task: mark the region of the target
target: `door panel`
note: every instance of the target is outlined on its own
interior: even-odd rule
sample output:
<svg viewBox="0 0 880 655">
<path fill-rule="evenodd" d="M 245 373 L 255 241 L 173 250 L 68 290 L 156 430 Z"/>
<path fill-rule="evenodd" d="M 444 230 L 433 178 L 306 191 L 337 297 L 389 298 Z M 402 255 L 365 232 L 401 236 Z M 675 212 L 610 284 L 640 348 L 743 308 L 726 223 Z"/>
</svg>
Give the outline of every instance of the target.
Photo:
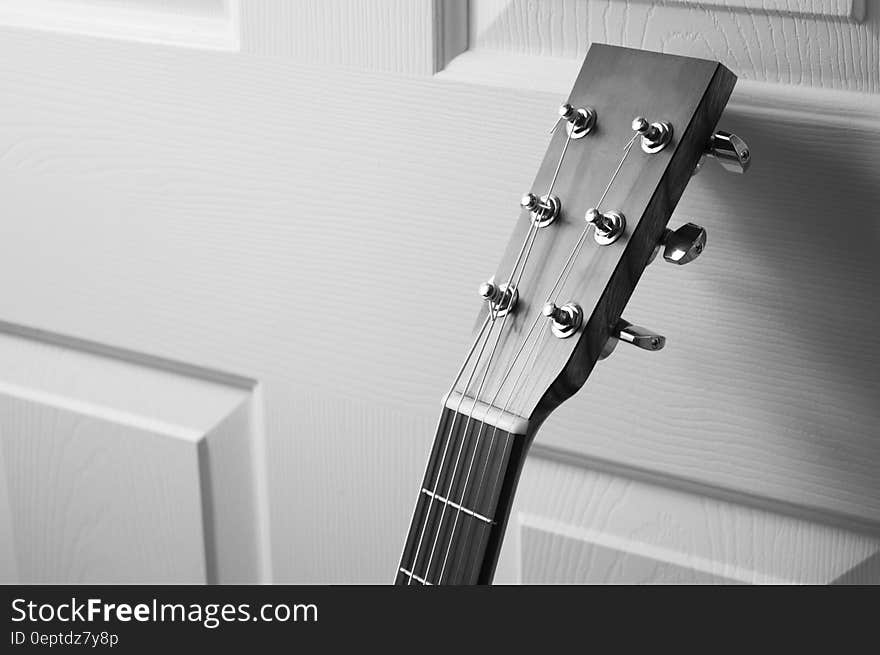
<svg viewBox="0 0 880 655">
<path fill-rule="evenodd" d="M 213 381 L 204 374 L 165 362 L 146 363 L 147 358 L 33 331 L 0 332 L 0 432 L 3 490 L 0 523 L 4 528 L 4 578 L 24 583 L 229 582 L 257 581 L 268 578 L 261 526 L 266 520 L 265 493 L 259 489 L 264 456 L 255 448 L 263 438 L 255 421 L 252 385 L 216 374 Z"/>
<path fill-rule="evenodd" d="M 546 57 L 581 60 L 592 42 L 598 42 L 720 60 L 742 79 L 819 88 L 847 89 L 875 93 L 880 89 L 880 42 L 877 29 L 880 16 L 872 4 L 857 0 L 680 0 L 665 2 L 637 0 L 551 0 L 537 3 L 526 0 L 471 0 L 469 14 L 469 53 L 491 52 L 526 58 Z"/>
<path fill-rule="evenodd" d="M 217 576 L 292 582 L 387 582 L 398 558 L 444 390 L 468 341 L 478 305 L 474 287 L 492 269 L 546 145 L 547 130 L 580 52 L 592 38 L 616 39 L 623 4 L 638 18 L 651 3 L 596 3 L 552 16 L 546 39 L 575 38 L 560 51 L 473 46 L 431 77 L 466 42 L 467 24 L 436 3 L 340 2 L 240 3 L 238 47 L 180 46 L 118 33 L 113 39 L 41 29 L 38 20 L 0 35 L 0 153 L 0 316 L 14 333 L 25 325 L 106 347 L 93 376 L 98 407 L 115 407 L 117 396 L 136 398 L 149 419 L 180 401 L 136 383 L 120 384 L 108 361 L 162 372 L 165 361 L 194 384 L 240 395 L 239 410 L 214 411 L 215 425 L 229 427 L 224 457 L 213 456 L 208 427 L 199 428 L 209 462 L 189 443 L 158 432 L 131 437 L 154 463 L 171 458 L 179 468 L 130 479 L 149 499 L 142 510 L 118 501 L 114 522 L 151 509 L 166 531 L 177 525 L 188 537 L 178 557 L 161 538 L 134 568 L 117 563 L 102 573 L 137 570 L 144 579 L 211 579 L 210 557 L 195 544 L 216 544 Z M 747 136 L 755 156 L 749 176 L 734 179 L 708 166 L 692 182 L 672 223 L 695 219 L 710 230 L 707 254 L 684 271 L 654 265 L 633 298 L 627 317 L 666 333 L 670 344 L 658 355 L 618 350 L 541 431 L 517 510 L 533 519 L 510 526 L 510 543 L 525 543 L 526 552 L 501 564 L 528 580 L 665 578 L 643 557 L 706 558 L 710 577 L 748 581 L 870 579 L 880 521 L 878 380 L 877 233 L 871 221 L 880 196 L 872 171 L 878 155 L 874 12 L 837 17 L 841 24 L 808 13 L 711 9 L 724 25 L 812 21 L 853 37 L 840 66 L 826 75 L 806 51 L 797 76 L 742 44 L 722 58 L 745 76 L 774 83 L 743 83 L 721 125 Z M 128 451 L 115 451 L 130 426 L 9 396 L 2 453 L 15 541 L 16 576 L 40 573 L 21 553 L 41 538 L 16 526 L 15 513 L 31 504 L 25 473 L 44 460 L 26 458 L 27 434 L 50 462 L 127 462 Z M 668 543 L 649 530 L 649 555 L 628 544 L 640 539 L 622 531 L 623 569 L 607 544 L 618 528 L 596 521 L 560 489 L 550 462 L 564 457 L 584 499 L 604 497 L 587 482 L 600 474 L 617 486 L 650 479 L 672 517 L 690 516 L 691 503 L 705 499 L 705 526 L 677 517 L 680 532 L 709 540 L 748 535 L 755 547 L 699 551 L 686 536 Z M 256 511 L 236 504 L 226 523 L 216 516 L 214 540 L 195 529 L 210 513 L 233 502 L 219 495 L 228 479 L 246 480 Z M 799 570 L 768 559 L 783 525 L 794 525 L 784 554 L 803 544 L 828 554 L 824 564 L 797 558 Z M 70 579 L 101 578 L 87 550 L 47 571 Z M 114 482 L 93 474 L 76 525 L 90 526 L 88 510 Z M 756 531 L 723 520 L 725 513 L 767 512 Z M 87 421 L 93 438 L 71 456 L 60 454 Z M 254 526 L 243 545 L 229 536 L 239 516 Z M 541 30 L 545 14 L 525 13 L 521 30 Z M 40 492 L 56 498 L 77 483 L 71 472 L 58 490 Z M 90 539 L 103 558 L 106 531 Z M 242 552 L 245 570 L 222 564 Z M 74 550 L 66 547 L 43 555 L 48 562 Z M 324 37 L 297 42 L 298 29 Z M 192 2 L 191 10 L 212 11 L 213 3 Z M 83 349 L 64 336 L 62 352 Z M 45 394 L 45 377 L 26 387 Z M 166 476 L 174 494 L 157 492 Z M 843 220 L 846 239 L 830 233 Z M 595 554 L 605 565 L 583 567 Z M 697 12 L 678 2 L 669 11 Z M 525 5 L 506 3 L 507 16 Z"/>
<path fill-rule="evenodd" d="M 712 488 L 673 489 L 639 477 L 591 471 L 572 461 L 532 458 L 526 465 L 499 566 L 498 582 L 542 584 L 574 583 L 663 584 L 880 584 L 880 537 L 864 535 L 863 531 L 789 507 L 757 507 L 750 499 L 729 495 L 724 499 Z"/>
</svg>

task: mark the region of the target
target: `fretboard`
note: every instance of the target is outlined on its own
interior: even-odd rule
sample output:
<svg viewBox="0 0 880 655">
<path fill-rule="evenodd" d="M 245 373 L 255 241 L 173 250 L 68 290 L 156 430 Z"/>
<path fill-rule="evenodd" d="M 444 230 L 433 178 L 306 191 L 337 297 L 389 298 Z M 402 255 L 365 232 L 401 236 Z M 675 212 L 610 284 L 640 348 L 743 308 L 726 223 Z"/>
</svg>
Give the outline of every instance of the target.
<svg viewBox="0 0 880 655">
<path fill-rule="evenodd" d="M 418 584 L 489 584 L 492 579 L 513 495 L 530 437 L 500 429 L 462 412 L 445 408 L 442 415 L 395 581 L 397 585 Z"/>
</svg>

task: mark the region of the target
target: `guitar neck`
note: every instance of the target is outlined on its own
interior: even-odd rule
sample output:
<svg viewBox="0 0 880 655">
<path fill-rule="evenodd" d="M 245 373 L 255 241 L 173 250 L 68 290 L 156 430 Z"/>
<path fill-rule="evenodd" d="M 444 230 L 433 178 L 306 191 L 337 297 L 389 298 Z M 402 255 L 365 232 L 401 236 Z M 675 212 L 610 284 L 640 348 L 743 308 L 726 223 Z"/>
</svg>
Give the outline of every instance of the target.
<svg viewBox="0 0 880 655">
<path fill-rule="evenodd" d="M 472 404 L 449 402 L 442 414 L 394 584 L 454 584 L 463 585 L 491 583 L 519 475 L 531 437 L 524 421 L 494 421 L 494 425 L 487 422 L 488 417 Z"/>
</svg>

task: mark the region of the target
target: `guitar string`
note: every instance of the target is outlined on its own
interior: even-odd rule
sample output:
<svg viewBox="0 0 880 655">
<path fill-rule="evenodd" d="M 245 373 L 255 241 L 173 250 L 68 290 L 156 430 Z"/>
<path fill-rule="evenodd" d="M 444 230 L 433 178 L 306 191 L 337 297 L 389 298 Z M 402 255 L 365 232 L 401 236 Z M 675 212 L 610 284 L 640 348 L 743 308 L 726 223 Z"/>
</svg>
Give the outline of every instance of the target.
<svg viewBox="0 0 880 655">
<path fill-rule="evenodd" d="M 506 371 L 495 394 L 490 402 L 489 407 L 486 411 L 488 416 L 515 365 L 516 361 L 522 353 L 542 315 L 538 313 L 515 356 L 513 361 Z M 497 436 L 498 428 L 497 423 L 493 429 L 474 497 L 480 499 L 483 488 L 483 484 L 491 459 Z M 513 383 L 504 405 L 499 414 L 499 418 L 504 415 L 515 390 L 531 359 L 540 339 L 540 335 L 532 344 L 521 368 Z M 502 447 L 495 482 L 492 486 L 492 492 L 488 497 L 491 502 L 497 487 L 498 478 L 509 443 L 510 433 L 508 432 Z M 588 230 L 584 230 L 575 247 L 569 257 L 570 262 L 580 249 Z M 478 444 L 482 435 L 482 431 L 486 424 L 486 419 L 484 419 L 477 437 Z M 472 577 L 476 572 L 476 565 L 479 560 L 475 558 L 471 572 Z M 459 504 L 464 504 L 465 489 Z M 541 333 L 549 329 L 549 325 L 545 325 Z M 550 291 L 552 295 L 559 280 Z M 477 447 L 475 447 L 474 455 L 476 455 Z"/>
<path fill-rule="evenodd" d="M 454 429 L 454 423 L 458 413 L 456 409 L 456 414 L 453 415 L 453 421 L 449 431 L 444 439 L 445 443 L 440 465 L 438 467 L 436 478 L 425 513 L 424 522 L 421 526 L 419 538 L 413 557 L 412 563 L 407 567 L 408 585 L 412 583 L 425 532 L 429 522 L 430 514 L 442 474 L 442 464 L 445 460 L 451 440 L 451 435 Z M 497 315 L 489 311 L 486 321 L 489 326 L 489 330 L 477 356 L 476 361 L 465 385 L 465 389 L 469 388 L 477 369 L 477 365 L 489 340 L 496 321 Z M 453 384 L 444 399 L 441 415 L 441 422 L 437 430 L 439 435 L 443 414 L 446 410 L 446 403 L 453 392 L 460 376 Z M 473 351 L 471 351 L 465 361 L 462 371 L 466 368 Z M 482 336 L 483 330 L 476 341 L 475 346 Z M 416 505 L 417 509 L 421 494 L 421 490 Z"/>
<path fill-rule="evenodd" d="M 462 453 L 466 451 L 468 430 L 477 407 L 477 401 L 487 380 L 507 320 L 513 312 L 508 312 L 504 318 L 484 369 L 482 379 L 474 397 L 474 401 L 467 419 L 447 490 L 446 497 L 450 498 L 456 482 L 455 476 L 458 468 Z M 483 421 L 479 421 L 481 425 L 474 447 L 463 486 L 462 496 L 455 511 L 455 515 L 439 576 L 438 583 L 442 582 L 461 512 L 475 457 L 480 444 L 480 435 L 484 426 Z M 566 139 L 547 192 L 545 195 L 549 200 L 555 187 L 568 147 L 572 140 L 570 132 Z M 444 505 L 440 518 L 426 569 L 426 575 L 430 570 L 446 509 L 449 505 Z M 529 259 L 528 255 L 515 285 L 517 289 Z"/>
<path fill-rule="evenodd" d="M 467 443 L 468 430 L 477 406 L 475 401 L 465 424 L 452 472 L 449 477 L 449 487 L 444 495 L 447 499 L 456 481 L 455 477 L 462 454 Z M 478 398 L 487 379 L 488 374 L 507 321 L 513 312 L 509 310 L 503 317 L 499 331 L 489 355 L 479 387 L 474 397 Z M 442 529 L 446 511 L 449 505 L 444 503 L 441 511 L 425 571 L 425 580 L 429 576 L 439 536 Z M 568 134 L 565 140 L 546 195 L 548 202 L 554 188 L 571 141 L 571 134 Z M 534 237 L 529 245 L 527 253 L 513 287 L 518 289 L 530 257 L 532 248 L 539 230 L 537 222 L 533 220 L 534 232 Z M 448 439 L 451 442 L 451 436 L 462 405 L 469 390 L 469 384 L 462 392 Z M 438 486 L 445 461 L 445 451 L 438 470 Z M 481 353 L 473 366 L 475 370 L 480 365 Z M 507 284 L 509 288 L 516 269 L 516 265 Z M 455 525 L 460 515 L 460 509 L 456 509 Z M 413 569 L 417 563 L 416 558 L 413 563 Z M 443 578 L 440 574 L 438 582 Z"/>
<path fill-rule="evenodd" d="M 561 289 L 567 281 L 575 262 L 582 248 L 589 230 L 589 224 L 582 231 L 575 245 L 569 255 L 559 275 L 548 293 L 546 302 L 555 301 L 554 294 L 558 295 L 557 288 Z M 500 383 L 495 395 L 489 405 L 495 407 L 495 402 L 530 337 L 541 318 L 543 312 L 538 312 L 532 324 L 523 339 L 518 351 L 511 362 Z M 634 141 L 635 137 L 624 147 L 622 158 L 605 189 L 598 204 L 601 205 L 625 160 L 628 155 Z M 514 389 L 525 369 L 523 368 L 514 383 Z M 526 358 L 526 362 L 531 358 L 532 348 Z"/>
<path fill-rule="evenodd" d="M 460 367 L 449 389 L 442 399 L 444 410 L 441 414 L 436 430 L 439 433 L 445 411 L 445 405 L 465 370 L 484 333 L 492 318 L 492 314 L 488 313 Z M 413 516 L 415 516 L 418 508 L 418 505 L 421 500 L 421 493 L 416 498 L 416 502 L 413 511 Z M 403 558 L 406 548 L 406 540 L 404 546 L 404 552 L 401 557 L 401 568 L 407 563 Z"/>
<path fill-rule="evenodd" d="M 479 498 L 479 493 L 482 488 L 482 483 L 489 461 L 494 443 L 495 432 L 486 453 L 486 462 L 482 471 L 475 498 Z M 481 436 L 486 423 L 484 419 L 481 424 L 475 443 L 468 470 L 468 479 L 478 450 Z M 498 390 L 489 405 L 491 407 L 498 395 L 513 367 L 508 367 L 503 377 Z M 454 537 L 454 526 L 444 559 L 444 567 L 449 554 Z M 465 497 L 467 489 L 467 478 L 458 504 L 462 507 L 465 503 Z M 527 342 L 528 336 L 524 339 L 519 351 L 514 359 L 515 362 Z M 536 320 L 529 329 L 529 335 L 533 331 L 538 321 Z M 441 570 L 440 582 L 442 582 L 442 576 L 443 570 Z"/>
<path fill-rule="evenodd" d="M 547 295 L 547 302 L 556 301 L 564 288 L 569 278 L 589 233 L 589 224 L 583 230 L 554 284 Z M 538 345 L 543 345 L 549 331 L 548 322 L 533 342 L 520 370 L 513 383 L 504 404 L 497 415 L 499 419 L 506 413 L 521 379 L 526 371 L 532 372 L 537 361 Z M 503 377 L 487 409 L 487 417 L 493 407 L 517 361 L 529 340 L 542 315 L 539 311 Z M 596 206 L 600 208 L 630 153 L 638 135 L 634 135 L 624 147 L 622 156 L 602 194 Z M 499 427 L 494 424 L 490 442 L 486 452 L 486 460 L 474 497 L 479 498 L 483 488 L 483 483 Z M 500 477 L 501 467 L 498 467 L 489 498 L 494 497 Z M 508 446 L 511 434 L 506 431 L 502 451 L 502 457 Z M 475 575 L 478 558 L 475 558 L 470 575 Z M 533 353 L 536 357 L 529 366 Z M 462 505 L 466 489 L 462 493 Z M 478 442 L 481 434 L 477 435 Z"/>
<path fill-rule="evenodd" d="M 449 486 L 444 496 L 448 499 L 455 481 L 455 476 L 463 449 L 467 441 L 467 434 L 476 404 L 475 402 L 467 418 L 453 468 L 450 477 Z M 479 386 L 474 397 L 477 398 L 481 392 L 506 323 L 512 312 L 508 311 L 502 318 L 501 324 L 493 345 Z M 439 536 L 442 529 L 443 522 L 448 504 L 444 504 L 441 511 L 425 571 L 425 580 L 429 574 Z M 525 259 L 514 284 L 514 288 L 518 288 L 532 250 L 538 230 L 536 228 L 528 248 Z M 459 400 L 449 437 L 450 442 L 455 422 L 461 413 L 462 405 L 469 389 L 467 384 Z M 482 350 L 475 363 L 474 370 L 478 367 L 482 354 Z M 440 465 L 440 472 L 445 460 L 445 456 Z M 438 471 L 437 485 L 439 486 L 440 476 Z M 456 521 L 461 510 L 457 510 Z M 438 578 L 438 582 L 442 577 L 442 573 Z M 436 485 L 434 491 L 436 494 Z"/>
<path fill-rule="evenodd" d="M 600 211 L 608 192 L 616 179 L 630 153 L 635 142 L 639 135 L 635 134 L 627 144 L 624 149 L 623 155 L 616 168 L 611 178 L 603 192 L 596 206 Z M 581 238 L 582 242 L 576 255 L 561 281 L 557 279 L 558 285 L 553 285 L 556 290 L 556 296 L 552 298 L 548 296 L 547 302 L 557 302 L 559 297 L 566 285 L 574 268 L 574 263 L 579 255 L 589 229 L 589 224 L 582 233 Z M 546 340 L 549 328 L 539 338 L 541 345 Z M 509 395 L 503 411 L 507 410 L 509 402 L 513 393 L 513 388 Z M 537 356 L 532 362 L 529 372 L 531 374 L 537 362 Z M 528 357 L 525 363 L 523 371 L 528 361 Z M 516 385 L 515 381 L 514 390 Z"/>
<path fill-rule="evenodd" d="M 562 281 L 564 286 L 571 269 L 579 254 L 589 230 L 589 224 L 583 229 L 579 238 L 564 264 L 559 276 L 548 294 L 547 302 L 553 299 L 552 297 L 560 283 L 561 278 L 565 273 L 566 279 Z M 516 363 L 533 331 L 543 314 L 539 311 L 523 340 L 516 354 L 502 379 L 495 397 L 490 405 L 494 405 L 494 401 Z M 632 138 L 623 149 L 623 155 L 603 193 L 598 204 L 600 207 L 631 149 L 636 137 Z"/>
<path fill-rule="evenodd" d="M 446 397 L 447 399 L 454 389 L 454 388 L 461 376 L 476 346 L 476 345 L 490 318 L 492 319 L 492 326 L 494 329 L 494 322 L 498 312 L 491 313 L 491 305 L 490 307 L 490 314 L 484 323 L 479 335 L 467 356 L 451 388 Z M 467 432 L 470 423 L 473 418 L 473 414 L 476 408 L 476 404 L 474 404 L 468 417 L 468 421 L 465 426 L 464 434 L 462 438 L 462 442 L 459 447 L 459 452 L 456 458 L 456 463 L 453 471 L 450 477 L 449 490 L 451 490 L 455 483 L 455 473 L 457 470 L 459 461 L 464 448 L 467 436 Z M 474 369 L 465 387 L 465 391 L 459 401 L 456 414 L 453 419 L 453 424 L 450 429 L 449 438 L 451 435 L 454 430 L 454 423 L 458 415 L 467 391 L 470 387 L 470 384 L 478 366 L 486 345 L 491 337 L 491 328 L 490 330 L 490 334 L 487 338 L 474 365 Z M 507 314 L 504 321 L 503 321 L 489 357 L 480 386 L 477 393 L 477 397 L 479 397 L 486 380 L 497 346 L 502 335 L 508 314 Z M 474 448 L 474 452 L 472 455 L 462 493 L 462 502 L 466 493 L 470 475 L 479 445 L 483 430 L 485 427 L 485 422 L 481 422 L 482 424 L 478 433 Z M 540 313 L 535 322 L 531 327 L 515 359 L 511 366 L 505 374 L 492 402 L 493 404 L 499 394 L 508 376 L 512 369 L 512 366 L 521 353 L 540 316 Z M 517 377 L 505 404 L 505 409 L 502 410 L 502 414 L 506 411 L 506 407 L 512 397 L 515 389 L 518 385 L 519 380 L 523 373 L 524 372 L 535 346 L 542 340 L 539 335 L 539 340 L 536 340 L 533 344 L 529 354 L 525 360 L 524 366 Z M 444 561 L 443 568 L 439 577 L 439 581 L 442 581 L 443 574 L 454 537 L 454 534 L 461 511 L 460 508 L 456 510 L 456 518 L 450 536 L 450 542 L 447 547 L 446 554 Z M 559 172 L 568 146 L 570 141 L 570 137 L 566 139 L 565 144 L 554 174 L 554 177 L 547 195 L 548 196 L 552 193 L 553 187 Z M 606 187 L 599 204 L 601 205 L 601 203 L 611 186 L 619 171 L 622 166 L 629 148 L 635 140 L 635 136 L 630 142 L 623 157 L 609 183 Z M 445 513 L 446 505 L 444 505 L 440 520 L 434 540 L 434 546 L 432 546 L 432 552 L 428 562 L 426 573 L 430 571 L 430 566 L 432 562 L 434 551 L 439 533 L 442 528 L 443 514 Z M 421 544 L 427 524 L 429 520 L 430 508 L 430 502 L 425 519 L 426 524 L 422 529 L 419 546 L 413 559 L 413 564 L 409 569 L 414 571 L 416 565 Z M 451 442 L 451 439 L 447 438 L 447 441 L 443 456 L 438 470 L 437 479 L 434 486 L 434 493 L 436 493 L 436 489 L 439 484 L 443 466 L 445 459 L 446 453 Z M 568 270 L 565 278 L 567 281 L 568 275 L 570 273 L 577 253 L 581 249 L 578 247 L 576 251 L 573 252 L 563 269 L 564 272 L 567 267 Z M 515 288 L 519 287 L 519 281 L 524 273 L 526 264 L 527 264 L 534 240 L 528 245 L 528 253 L 523 267 L 518 276 Z M 487 461 L 491 454 L 492 445 L 493 446 L 498 427 L 496 425 L 493 431 L 492 441 L 487 452 Z M 485 475 L 485 468 L 478 487 L 478 495 L 480 490 L 482 487 L 482 482 Z M 514 267 L 514 271 L 512 271 L 511 278 L 516 270 L 519 260 L 519 255 Z M 548 297 L 548 298 L 552 298 L 552 294 L 559 282 L 557 278 L 557 282 Z M 586 233 L 586 230 L 579 240 L 579 246 L 582 245 L 583 239 Z M 533 231 L 536 236 L 537 230 L 531 230 L 530 228 L 530 236 Z M 522 247 L 520 250 L 520 257 L 522 254 Z M 410 584 L 412 579 L 412 575 L 410 575 Z M 527 242 L 529 238 L 527 235 Z M 509 286 L 510 281 L 509 279 L 508 284 Z M 433 495 L 431 499 L 433 501 Z"/>
<path fill-rule="evenodd" d="M 589 233 L 590 225 L 586 225 L 556 280 L 547 295 L 545 303 L 557 301 L 569 278 Z M 636 137 L 632 138 L 624 148 L 622 157 L 596 206 L 600 207 L 630 152 Z M 513 384 L 504 407 L 501 411 L 502 415 L 506 411 L 509 402 L 522 376 L 525 372 L 529 361 L 532 357 L 535 345 L 546 337 L 546 329 L 535 341 L 524 361 L 523 367 Z M 536 316 L 534 321 L 509 369 L 514 366 L 519 355 L 522 351 L 534 328 L 543 314 L 539 312 Z M 508 375 L 506 373 L 489 406 L 495 406 L 495 402 L 502 389 Z"/>
<path fill-rule="evenodd" d="M 505 322 L 503 321 L 487 363 L 469 415 L 465 427 L 455 464 L 451 475 L 447 493 L 447 497 L 451 497 L 451 493 L 456 482 L 455 477 L 461 455 L 465 451 L 468 429 L 472 420 L 477 407 L 477 401 L 487 380 L 498 344 L 503 333 Z M 455 516 L 446 548 L 440 573 L 438 577 L 438 583 L 442 583 L 457 526 L 461 513 L 474 461 L 480 445 L 480 436 L 485 426 L 484 421 L 478 421 L 480 426 L 463 485 L 462 494 L 456 510 Z M 554 189 L 568 147 L 572 139 L 570 132 L 565 142 L 548 190 L 546 196 L 549 200 Z M 430 566 L 442 524 L 443 513 L 441 513 L 441 524 L 435 537 L 434 544 L 426 571 L 430 571 Z M 525 271 L 525 263 L 520 273 L 520 280 Z M 519 287 L 519 278 L 515 286 Z M 507 320 L 509 314 L 504 317 Z"/>
<path fill-rule="evenodd" d="M 443 466 L 454 429 L 456 421 L 459 415 L 462 404 L 473 377 L 477 370 L 484 349 L 489 340 L 500 310 L 500 303 L 498 308 L 493 308 L 491 304 L 489 310 L 487 320 L 491 319 L 490 329 L 483 346 L 475 361 L 473 369 L 457 406 L 449 432 L 446 437 L 444 449 L 438 469 L 436 478 L 425 515 L 425 522 L 421 529 L 418 544 L 413 559 L 412 563 L 408 568 L 408 584 L 412 583 L 413 578 L 425 531 L 430 519 L 430 512 L 433 504 L 443 471 Z M 533 243 L 538 231 L 538 225 L 533 221 L 530 225 L 526 238 L 521 247 L 510 274 L 507 284 L 509 288 L 518 268 L 524 252 L 527 250 L 526 258 L 528 258 Z M 444 412 L 446 408 L 446 402 L 460 379 L 461 371 L 459 375 L 453 383 L 443 402 Z M 463 371 L 473 353 L 473 348 L 466 358 L 462 370 Z M 508 304 L 512 299 L 512 294 L 507 300 Z M 438 423 L 438 432 L 441 427 Z M 563 155 L 564 157 L 565 148 L 563 148 Z M 442 525 L 437 525 L 439 530 Z M 417 500 L 416 508 L 419 506 Z"/>
<path fill-rule="evenodd" d="M 548 322 L 533 343 L 520 371 L 512 386 L 504 404 L 499 413 L 499 417 L 508 411 L 510 403 L 514 396 L 520 380 L 527 371 L 531 374 L 537 362 L 537 354 L 546 339 L 549 332 L 549 324 Z M 563 290 L 574 268 L 573 264 L 579 255 L 586 237 L 589 232 L 590 225 L 586 225 L 582 233 L 575 251 L 573 251 L 574 257 L 570 258 L 571 265 L 563 268 L 548 296 L 547 302 L 556 301 Z M 600 208 L 630 153 L 638 135 L 634 135 L 624 148 L 623 154 L 611 178 L 605 188 L 596 206 Z M 494 497 L 499 483 L 500 467 L 496 472 L 495 480 L 492 484 L 490 497 Z M 511 434 L 506 432 L 503 452 L 507 447 Z M 497 424 L 493 429 L 493 440 L 498 429 Z M 535 320 L 541 319 L 539 314 Z M 555 292 L 556 298 L 552 298 Z M 532 352 L 535 356 L 532 360 Z M 531 365 L 528 364 L 531 358 Z"/>
</svg>

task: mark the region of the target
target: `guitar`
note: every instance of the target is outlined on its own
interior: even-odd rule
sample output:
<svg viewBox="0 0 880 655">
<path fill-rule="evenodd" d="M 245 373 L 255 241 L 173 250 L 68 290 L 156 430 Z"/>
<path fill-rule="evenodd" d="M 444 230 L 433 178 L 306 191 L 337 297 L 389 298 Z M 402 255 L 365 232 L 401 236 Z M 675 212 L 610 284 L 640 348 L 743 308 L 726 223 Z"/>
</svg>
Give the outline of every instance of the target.
<svg viewBox="0 0 880 655">
<path fill-rule="evenodd" d="M 706 230 L 690 222 L 672 232 L 666 225 L 687 184 L 707 153 L 732 170 L 745 171 L 751 158 L 746 144 L 734 135 L 714 131 L 737 78 L 718 62 L 595 44 L 590 49 L 567 102 L 562 105 L 551 141 L 531 190 L 523 197 L 516 227 L 495 275 L 478 289 L 484 301 L 475 338 L 444 399 L 437 432 L 395 579 L 395 584 L 491 584 L 519 475 L 530 445 L 540 425 L 554 409 L 580 389 L 598 361 L 608 356 L 620 340 L 652 352 L 664 347 L 665 339 L 620 317 L 646 266 L 662 251 L 664 260 L 681 265 L 698 258 L 706 244 Z"/>
</svg>

